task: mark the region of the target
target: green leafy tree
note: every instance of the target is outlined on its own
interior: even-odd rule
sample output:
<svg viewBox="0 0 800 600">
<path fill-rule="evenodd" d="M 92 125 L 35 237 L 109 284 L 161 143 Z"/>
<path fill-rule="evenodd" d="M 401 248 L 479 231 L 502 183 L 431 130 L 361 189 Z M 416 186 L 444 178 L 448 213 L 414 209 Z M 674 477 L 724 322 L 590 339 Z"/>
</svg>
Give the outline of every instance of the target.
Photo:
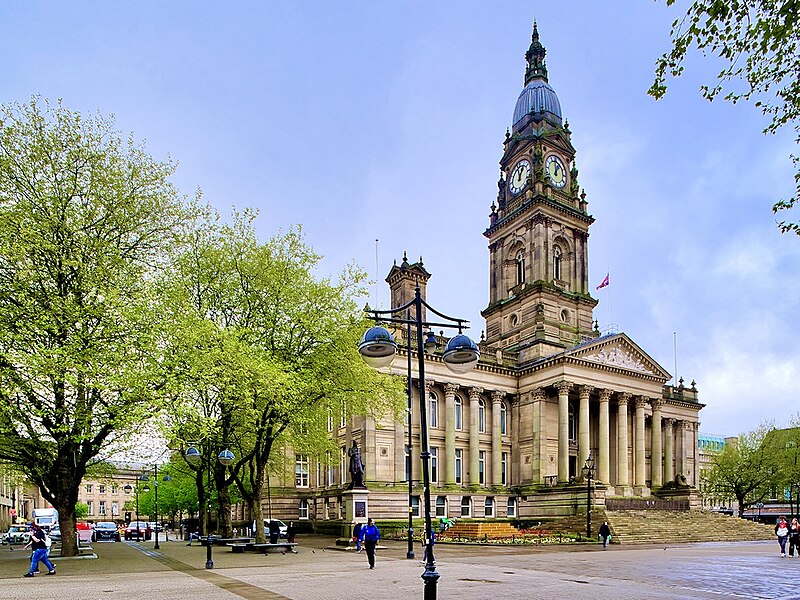
<svg viewBox="0 0 800 600">
<path fill-rule="evenodd" d="M 658 100 L 667 92 L 666 78 L 682 76 L 686 54 L 693 47 L 703 53 L 716 55 L 724 64 L 715 84 L 702 86 L 700 90 L 706 99 L 713 100 L 722 94 L 724 99 L 733 103 L 751 101 L 772 120 L 763 133 L 774 134 L 785 125 L 791 125 L 797 134 L 796 141 L 800 141 L 800 0 L 694 0 L 685 15 L 673 22 L 671 31 L 672 49 L 657 61 L 654 82 L 648 93 Z M 791 159 L 796 169 L 795 175 L 796 191 L 790 198 L 776 202 L 772 208 L 775 213 L 792 208 L 800 197 L 800 157 L 792 154 Z M 792 231 L 800 235 L 800 224 L 784 220 L 778 224 L 783 232 Z M 668 6 L 675 4 L 676 0 L 665 0 Z"/>
<path fill-rule="evenodd" d="M 35 98 L 28 103 L 0 107 L 0 460 L 15 464 L 60 513 L 63 556 L 76 555 L 75 512 L 80 482 L 107 447 L 157 411 L 162 382 L 164 334 L 153 282 L 188 214 L 187 205 L 168 181 L 174 165 L 153 160 L 132 138 L 124 139 L 114 130 L 114 120 L 100 116 L 86 118 L 60 105 L 52 106 Z"/>
<path fill-rule="evenodd" d="M 336 281 L 314 276 L 320 258 L 303 240 L 299 227 L 263 243 L 258 242 L 252 223 L 254 213 L 235 214 L 231 226 L 214 222 L 198 230 L 167 281 L 171 282 L 180 347 L 173 350 L 185 367 L 182 377 L 187 387 L 183 397 L 188 416 L 196 412 L 195 435 L 213 439 L 235 451 L 236 460 L 229 470 L 214 462 L 215 489 L 221 494 L 230 483 L 235 483 L 256 524 L 256 539 L 264 540 L 262 504 L 270 465 L 283 459 L 272 452 L 282 443 L 304 449 L 329 443 L 325 421 L 329 412 L 379 415 L 403 407 L 402 380 L 374 372 L 362 362 L 356 346 L 367 325 L 356 300 L 364 296 L 365 273 L 350 265 Z M 179 436 L 192 429 L 190 418 L 178 424 Z"/>
<path fill-rule="evenodd" d="M 770 428 L 763 425 L 754 431 L 741 434 L 733 444 L 726 444 L 722 451 L 713 458 L 709 469 L 704 471 L 704 488 L 714 496 L 723 497 L 736 497 L 740 519 L 746 508 L 767 498 L 779 479 L 778 465 L 779 454 L 769 438 Z"/>
<path fill-rule="evenodd" d="M 88 505 L 84 502 L 77 502 L 75 508 L 75 515 L 76 519 L 86 519 L 89 514 L 89 509 Z"/>
</svg>

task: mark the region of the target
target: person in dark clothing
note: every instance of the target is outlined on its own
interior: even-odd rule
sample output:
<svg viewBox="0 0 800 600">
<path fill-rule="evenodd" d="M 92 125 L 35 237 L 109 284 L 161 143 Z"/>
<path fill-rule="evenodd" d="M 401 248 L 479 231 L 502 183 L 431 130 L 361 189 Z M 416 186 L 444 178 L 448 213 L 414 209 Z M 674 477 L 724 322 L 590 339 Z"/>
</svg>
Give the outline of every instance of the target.
<svg viewBox="0 0 800 600">
<path fill-rule="evenodd" d="M 31 546 L 33 550 L 29 572 L 24 575 L 26 577 L 34 577 L 37 570 L 39 561 L 43 562 L 48 569 L 48 575 L 52 575 L 56 574 L 55 567 L 49 560 L 47 555 L 48 551 L 46 543 L 46 534 L 37 524 L 31 524 L 30 541 L 25 547 Z"/>
<path fill-rule="evenodd" d="M 361 538 L 363 539 L 370 569 L 374 569 L 375 563 L 375 548 L 380 537 L 380 533 L 372 518 L 369 518 L 367 525 L 363 526 L 361 532 Z"/>
<path fill-rule="evenodd" d="M 287 529 L 287 541 L 290 543 L 295 543 L 296 535 L 296 530 L 293 524 L 293 522 L 290 522 Z"/>
<path fill-rule="evenodd" d="M 356 551 L 360 553 L 362 549 L 361 544 L 361 533 L 363 527 L 361 523 L 355 522 L 353 530 L 353 540 L 356 544 Z"/>
<path fill-rule="evenodd" d="M 789 526 L 789 557 L 793 557 L 796 551 L 799 558 L 800 556 L 800 524 L 797 518 L 793 518 Z"/>
<path fill-rule="evenodd" d="M 786 557 L 786 544 L 789 534 L 789 529 L 788 524 L 784 516 L 780 516 L 778 521 L 774 528 L 780 547 L 781 553 L 781 557 Z"/>
<path fill-rule="evenodd" d="M 598 533 L 603 545 L 603 548 L 606 548 L 610 540 L 611 536 L 611 531 L 606 520 L 601 526 Z"/>
<path fill-rule="evenodd" d="M 279 523 L 275 520 L 269 520 L 269 544 L 277 544 L 280 533 L 280 527 Z"/>
</svg>

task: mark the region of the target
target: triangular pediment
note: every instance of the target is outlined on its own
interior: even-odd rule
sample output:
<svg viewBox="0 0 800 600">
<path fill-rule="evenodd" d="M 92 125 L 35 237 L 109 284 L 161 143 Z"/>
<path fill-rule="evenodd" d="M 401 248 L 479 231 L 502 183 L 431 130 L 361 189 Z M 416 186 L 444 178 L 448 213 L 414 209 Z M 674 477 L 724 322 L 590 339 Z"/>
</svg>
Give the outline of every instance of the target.
<svg viewBox="0 0 800 600">
<path fill-rule="evenodd" d="M 575 347 L 565 352 L 565 356 L 587 362 L 610 367 L 620 368 L 668 380 L 672 376 L 636 344 L 624 333 L 604 336 Z"/>
</svg>

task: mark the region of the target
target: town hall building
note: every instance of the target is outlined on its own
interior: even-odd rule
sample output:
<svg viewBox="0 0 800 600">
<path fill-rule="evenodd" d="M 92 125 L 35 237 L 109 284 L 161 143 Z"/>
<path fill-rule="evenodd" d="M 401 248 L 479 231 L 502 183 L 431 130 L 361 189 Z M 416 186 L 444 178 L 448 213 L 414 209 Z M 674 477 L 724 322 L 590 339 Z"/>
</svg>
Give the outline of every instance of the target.
<svg viewBox="0 0 800 600">
<path fill-rule="evenodd" d="M 591 296 L 588 274 L 589 230 L 593 222 L 585 192 L 580 188 L 570 130 L 554 88 L 549 84 L 544 50 L 535 24 L 527 53 L 524 86 L 516 102 L 511 128 L 506 131 L 497 194 L 484 235 L 489 249 L 489 302 L 482 312 L 486 324 L 479 365 L 467 374 L 457 375 L 446 369 L 440 352 L 447 340 L 439 336 L 439 350 L 425 356 L 425 373 L 431 469 L 431 501 L 435 516 L 483 518 L 531 518 L 572 514 L 587 502 L 583 468 L 589 458 L 594 465 L 592 499 L 598 506 L 615 499 L 670 497 L 690 500 L 699 484 L 698 417 L 701 405 L 695 385 L 666 385 L 672 376 L 624 333 L 600 334 L 593 313 L 597 300 Z M 369 515 L 377 519 L 403 519 L 408 515 L 409 476 L 413 483 L 411 513 L 421 517 L 422 490 L 419 401 L 414 390 L 410 441 L 406 422 L 356 417 L 328 423 L 340 452 L 321 457 L 297 456 L 293 484 L 288 474 L 280 492 L 272 491 L 272 514 L 285 519 L 342 520 L 349 478 L 347 451 L 355 440 L 362 449 L 366 486 L 369 491 Z M 387 275 L 393 308 L 409 302 L 418 286 L 424 299 L 430 274 L 421 262 L 410 263 L 405 256 Z M 397 376 L 406 376 L 405 331 L 396 330 L 400 351 L 391 370 Z M 412 351 L 412 377 L 416 377 L 416 349 Z"/>
</svg>

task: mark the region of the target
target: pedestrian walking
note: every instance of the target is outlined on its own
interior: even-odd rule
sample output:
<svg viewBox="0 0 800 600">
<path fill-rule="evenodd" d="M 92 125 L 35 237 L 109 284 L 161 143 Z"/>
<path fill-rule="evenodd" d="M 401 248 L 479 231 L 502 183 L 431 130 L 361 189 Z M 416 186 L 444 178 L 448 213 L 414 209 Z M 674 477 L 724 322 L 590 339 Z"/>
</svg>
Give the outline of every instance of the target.
<svg viewBox="0 0 800 600">
<path fill-rule="evenodd" d="M 374 523 L 373 519 L 369 518 L 366 526 L 362 527 L 360 536 L 364 543 L 370 569 L 374 569 L 375 563 L 375 550 L 377 543 L 380 538 L 380 533 L 378 528 Z"/>
<path fill-rule="evenodd" d="M 800 523 L 797 518 L 793 518 L 789 526 L 789 557 L 795 556 L 795 552 L 798 557 L 800 557 Z"/>
<path fill-rule="evenodd" d="M 786 557 L 786 544 L 789 532 L 789 528 L 785 516 L 780 516 L 778 521 L 775 527 L 775 532 L 777 536 L 781 551 L 781 557 Z"/>
<path fill-rule="evenodd" d="M 295 543 L 296 535 L 296 530 L 293 524 L 293 522 L 290 522 L 287 528 L 287 541 L 290 543 Z"/>
<path fill-rule="evenodd" d="M 271 519 L 269 522 L 268 531 L 269 529 L 269 544 L 277 544 L 280 533 L 280 525 L 277 520 Z"/>
<path fill-rule="evenodd" d="M 39 562 L 43 562 L 48 569 L 48 575 L 56 574 L 55 567 L 48 558 L 48 551 L 46 543 L 46 533 L 37 525 L 34 522 L 31 526 L 30 539 L 24 548 L 32 547 L 33 551 L 29 572 L 24 575 L 26 577 L 34 577 L 37 570 Z"/>
<path fill-rule="evenodd" d="M 598 533 L 603 545 L 603 548 L 606 548 L 611 538 L 611 532 L 607 521 L 604 521 L 600 528 Z"/>
<path fill-rule="evenodd" d="M 362 552 L 361 541 L 362 524 L 354 521 L 353 534 L 353 538 L 352 538 L 356 545 L 356 552 Z"/>
</svg>

